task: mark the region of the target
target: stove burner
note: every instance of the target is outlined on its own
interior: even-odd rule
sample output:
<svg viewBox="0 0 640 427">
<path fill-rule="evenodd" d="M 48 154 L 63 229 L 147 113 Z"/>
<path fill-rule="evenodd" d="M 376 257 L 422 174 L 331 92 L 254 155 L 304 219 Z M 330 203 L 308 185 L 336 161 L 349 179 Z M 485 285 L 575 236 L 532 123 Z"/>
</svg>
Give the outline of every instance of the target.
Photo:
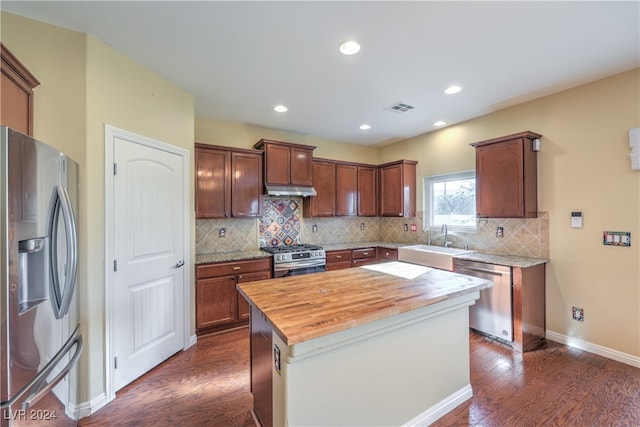
<svg viewBox="0 0 640 427">
<path fill-rule="evenodd" d="M 261 247 L 261 249 L 267 252 L 274 254 L 289 253 L 296 252 L 313 251 L 317 251 L 322 250 L 322 247 L 316 245 L 302 244 L 294 244 L 296 245 L 276 246 L 269 246 Z"/>
</svg>

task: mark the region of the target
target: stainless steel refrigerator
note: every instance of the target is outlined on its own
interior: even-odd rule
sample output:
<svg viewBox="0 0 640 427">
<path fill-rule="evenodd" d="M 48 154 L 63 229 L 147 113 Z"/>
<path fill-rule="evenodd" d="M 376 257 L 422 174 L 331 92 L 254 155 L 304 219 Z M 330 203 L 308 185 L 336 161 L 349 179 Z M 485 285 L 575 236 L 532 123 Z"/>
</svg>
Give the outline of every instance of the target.
<svg viewBox="0 0 640 427">
<path fill-rule="evenodd" d="M 41 422 L 45 425 L 69 425 L 67 413 L 70 395 L 75 395 L 76 365 L 82 349 L 82 338 L 79 332 L 77 286 L 78 244 L 77 229 L 78 165 L 62 153 L 43 143 L 1 125 L 0 168 L 1 227 L 0 271 L 2 279 L 0 296 L 1 338 L 0 342 L 1 364 L 0 368 L 2 427 Z"/>
</svg>

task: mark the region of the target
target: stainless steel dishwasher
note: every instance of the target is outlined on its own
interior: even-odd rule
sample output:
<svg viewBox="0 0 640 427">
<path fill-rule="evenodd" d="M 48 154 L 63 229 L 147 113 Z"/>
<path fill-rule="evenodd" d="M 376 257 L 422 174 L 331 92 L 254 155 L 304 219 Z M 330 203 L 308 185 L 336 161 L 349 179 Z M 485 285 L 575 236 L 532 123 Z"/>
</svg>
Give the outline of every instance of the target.
<svg viewBox="0 0 640 427">
<path fill-rule="evenodd" d="M 464 260 L 456 260 L 454 271 L 458 273 L 494 281 L 494 286 L 480 291 L 480 298 L 470 308 L 469 320 L 470 328 L 508 342 L 512 344 L 514 337 L 513 331 L 512 290 L 511 267 Z"/>
</svg>

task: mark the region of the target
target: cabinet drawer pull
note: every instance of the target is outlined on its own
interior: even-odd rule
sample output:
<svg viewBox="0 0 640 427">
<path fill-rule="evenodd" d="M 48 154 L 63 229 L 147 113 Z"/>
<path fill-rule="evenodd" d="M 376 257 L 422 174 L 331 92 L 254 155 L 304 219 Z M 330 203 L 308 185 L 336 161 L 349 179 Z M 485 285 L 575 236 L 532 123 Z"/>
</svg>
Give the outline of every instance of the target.
<svg viewBox="0 0 640 427">
<path fill-rule="evenodd" d="M 368 252 L 364 252 L 363 255 L 367 256 L 370 254 Z"/>
<path fill-rule="evenodd" d="M 241 269 L 241 267 L 239 266 L 235 266 L 234 265 L 233 270 L 237 270 L 236 271 Z"/>
<path fill-rule="evenodd" d="M 342 255 L 337 255 L 336 257 L 337 259 L 341 259 L 342 257 Z"/>
</svg>

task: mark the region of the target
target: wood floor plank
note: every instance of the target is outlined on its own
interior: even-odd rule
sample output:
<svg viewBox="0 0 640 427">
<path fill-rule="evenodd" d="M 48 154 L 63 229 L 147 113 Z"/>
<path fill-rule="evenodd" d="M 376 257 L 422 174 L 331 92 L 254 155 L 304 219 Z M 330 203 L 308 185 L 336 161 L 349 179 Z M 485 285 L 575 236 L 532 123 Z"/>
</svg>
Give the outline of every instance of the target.
<svg viewBox="0 0 640 427">
<path fill-rule="evenodd" d="M 471 374 L 473 397 L 457 407 L 431 426 L 436 427 L 476 426 L 480 427 L 569 426 L 640 427 L 640 369 L 573 348 L 552 342 L 533 352 L 523 353 L 515 352 L 509 347 L 478 334 L 470 333 Z M 80 420 L 79 426 L 103 427 L 156 426 L 209 426 L 242 427 L 255 426 L 250 410 L 253 402 L 249 384 L 249 338 L 248 327 L 200 338 L 195 346 L 175 356 L 118 392 L 115 400 L 91 416 Z"/>
<path fill-rule="evenodd" d="M 431 427 L 452 426 L 505 427 L 536 426 L 640 426 L 640 369 L 577 349 L 550 342 L 540 349 L 529 353 L 513 354 L 510 368 L 502 372 L 498 367 L 507 366 L 508 357 L 496 344 L 492 344 L 471 334 L 470 341 L 472 360 L 471 365 L 473 397 L 434 423 Z"/>
<path fill-rule="evenodd" d="M 116 395 L 116 399 L 89 417 L 80 420 L 79 425 L 95 427 L 110 426 L 126 427 L 131 426 L 215 426 L 242 427 L 255 425 L 250 412 L 253 402 L 249 383 L 249 338 L 248 327 L 215 335 L 199 337 L 197 344 L 186 351 L 179 353 L 121 390 Z"/>
</svg>

